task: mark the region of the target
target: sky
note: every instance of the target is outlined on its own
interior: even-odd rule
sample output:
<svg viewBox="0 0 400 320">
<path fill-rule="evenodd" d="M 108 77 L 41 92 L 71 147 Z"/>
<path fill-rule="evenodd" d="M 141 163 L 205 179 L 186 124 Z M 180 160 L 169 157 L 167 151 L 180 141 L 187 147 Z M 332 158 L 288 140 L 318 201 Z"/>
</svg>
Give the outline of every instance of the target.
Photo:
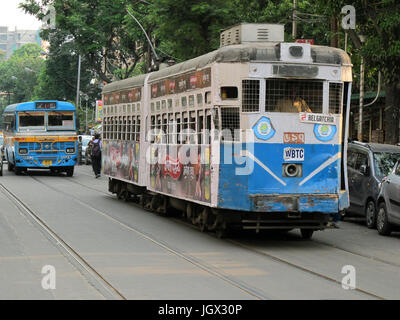
<svg viewBox="0 0 400 320">
<path fill-rule="evenodd" d="M 38 30 L 41 26 L 41 22 L 40 22 L 32 16 L 28 14 L 25 14 L 23 10 L 18 8 L 18 4 L 24 0 L 0 0 L 0 26 L 7 26 L 13 30 L 17 27 L 17 29 L 24 30 Z"/>
</svg>

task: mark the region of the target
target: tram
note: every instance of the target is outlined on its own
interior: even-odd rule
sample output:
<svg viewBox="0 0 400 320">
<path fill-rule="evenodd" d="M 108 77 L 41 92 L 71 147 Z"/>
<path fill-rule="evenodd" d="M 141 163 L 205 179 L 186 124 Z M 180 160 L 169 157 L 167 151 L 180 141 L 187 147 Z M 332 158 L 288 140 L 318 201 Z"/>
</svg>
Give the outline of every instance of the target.
<svg viewBox="0 0 400 320">
<path fill-rule="evenodd" d="M 76 108 L 70 103 L 58 101 L 34 101 L 10 105 L 6 107 L 3 115 L 4 119 L 4 151 L 5 157 L 8 163 L 8 171 L 14 171 L 18 175 L 30 169 L 49 169 L 53 172 L 66 172 L 67 176 L 73 176 L 75 166 L 77 161 Z"/>
<path fill-rule="evenodd" d="M 106 85 L 103 90 L 103 173 L 109 177 L 109 191 L 121 198 L 137 197 L 145 207 L 160 213 L 167 213 L 170 208 L 179 209 L 185 217 L 202 230 L 215 230 L 220 237 L 230 228 L 251 229 L 300 229 L 303 238 L 310 238 L 315 230 L 322 230 L 327 227 L 330 216 L 349 206 L 346 163 L 347 140 L 352 76 L 352 65 L 349 56 L 341 49 L 307 44 L 284 42 L 283 26 L 267 24 L 240 24 L 221 32 L 221 48 L 202 56 L 153 72 Z"/>
</svg>

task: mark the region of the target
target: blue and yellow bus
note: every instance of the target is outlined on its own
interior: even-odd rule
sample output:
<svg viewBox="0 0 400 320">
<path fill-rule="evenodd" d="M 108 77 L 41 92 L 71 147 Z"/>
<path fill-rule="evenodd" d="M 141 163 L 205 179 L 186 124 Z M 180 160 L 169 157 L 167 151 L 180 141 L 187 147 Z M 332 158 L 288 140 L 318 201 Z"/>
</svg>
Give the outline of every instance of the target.
<svg viewBox="0 0 400 320">
<path fill-rule="evenodd" d="M 77 135 L 76 131 L 77 123 L 76 108 L 70 103 L 58 101 L 35 101 L 10 105 L 6 107 L 3 115 L 4 119 L 4 151 L 6 159 L 8 163 L 8 171 L 14 171 L 18 175 L 30 169 L 49 169 L 53 172 L 66 172 L 67 176 L 72 176 L 74 172 L 74 167 L 77 162 Z"/>
</svg>

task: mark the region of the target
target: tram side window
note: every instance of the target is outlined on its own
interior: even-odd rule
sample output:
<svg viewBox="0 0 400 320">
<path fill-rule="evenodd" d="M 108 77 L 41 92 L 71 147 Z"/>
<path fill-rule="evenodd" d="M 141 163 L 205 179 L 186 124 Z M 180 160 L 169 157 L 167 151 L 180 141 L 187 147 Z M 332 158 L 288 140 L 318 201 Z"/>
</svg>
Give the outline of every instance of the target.
<svg viewBox="0 0 400 320">
<path fill-rule="evenodd" d="M 343 99 L 342 98 L 343 88 L 343 84 L 341 83 L 329 83 L 329 113 L 334 114 L 341 114 L 342 104 Z"/>
<path fill-rule="evenodd" d="M 155 116 L 151 116 L 151 128 L 150 126 L 151 132 L 150 142 L 153 143 L 154 143 L 155 139 L 155 132 L 156 128 L 155 121 Z"/>
<path fill-rule="evenodd" d="M 181 122 L 180 113 L 177 113 L 176 116 L 176 138 L 177 144 L 181 144 Z"/>
<path fill-rule="evenodd" d="M 260 81 L 258 80 L 243 80 L 242 83 L 242 111 L 245 112 L 259 112 L 260 98 Z"/>
<path fill-rule="evenodd" d="M 104 117 L 103 122 L 103 136 L 105 140 L 107 137 L 107 130 L 108 118 L 106 117 Z"/>
<path fill-rule="evenodd" d="M 140 129 L 141 123 L 140 116 L 137 116 L 136 125 L 136 137 L 135 137 L 138 142 L 140 141 Z"/>
<path fill-rule="evenodd" d="M 182 130 L 182 144 L 188 144 L 189 142 L 188 125 L 188 116 L 187 112 L 185 112 L 183 113 Z"/>
<path fill-rule="evenodd" d="M 193 111 L 191 112 L 190 112 L 188 128 L 189 136 L 189 143 L 194 144 L 196 143 L 196 113 L 197 112 Z"/>
<path fill-rule="evenodd" d="M 118 140 L 121 140 L 122 136 L 122 119 L 123 118 L 119 117 L 118 130 Z"/>
<path fill-rule="evenodd" d="M 239 108 L 235 107 L 225 107 L 221 109 L 221 141 L 231 141 L 240 139 L 240 112 Z"/>
<path fill-rule="evenodd" d="M 203 135 L 204 137 L 204 117 L 202 113 L 204 111 L 199 111 L 198 114 L 197 125 L 198 143 L 199 144 L 203 144 L 204 142 Z"/>
<path fill-rule="evenodd" d="M 167 143 L 168 135 L 167 122 L 168 122 L 167 118 L 167 114 L 165 114 L 163 115 L 162 124 L 162 131 L 163 139 L 163 143 Z"/>
<path fill-rule="evenodd" d="M 122 140 L 124 140 L 125 142 L 126 138 L 127 126 L 127 122 L 126 117 L 123 117 L 122 133 Z"/>
<path fill-rule="evenodd" d="M 128 116 L 127 127 L 127 135 L 126 140 L 130 141 L 133 140 L 134 131 L 133 133 L 132 129 L 132 125 L 131 116 Z"/>
<path fill-rule="evenodd" d="M 211 133 L 212 125 L 211 127 L 212 118 L 210 113 L 209 115 L 209 109 L 206 110 L 208 111 L 207 114 L 206 119 L 205 132 L 206 136 L 205 137 L 205 143 L 207 144 L 211 144 Z"/>
<path fill-rule="evenodd" d="M 298 80 L 276 79 L 266 79 L 266 90 L 265 103 L 266 111 L 275 112 L 297 113 L 302 112 L 322 113 L 323 101 L 323 81 L 307 80 Z"/>
<path fill-rule="evenodd" d="M 112 117 L 111 120 L 112 131 L 111 134 L 111 139 L 117 139 L 116 132 L 117 130 L 116 125 L 117 127 L 116 123 L 117 119 L 116 121 L 115 117 Z"/>
</svg>

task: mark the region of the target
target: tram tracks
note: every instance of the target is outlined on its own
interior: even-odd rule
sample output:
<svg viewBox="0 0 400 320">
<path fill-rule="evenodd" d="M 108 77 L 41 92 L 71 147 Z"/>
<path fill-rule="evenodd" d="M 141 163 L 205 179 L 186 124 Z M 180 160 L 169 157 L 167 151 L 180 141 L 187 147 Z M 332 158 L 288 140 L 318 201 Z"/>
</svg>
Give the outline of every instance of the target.
<svg viewBox="0 0 400 320">
<path fill-rule="evenodd" d="M 46 238 L 50 240 L 63 254 L 99 292 L 106 298 L 122 300 L 126 300 L 126 297 L 122 294 L 99 273 L 97 272 L 95 268 L 91 265 L 77 252 L 59 235 L 54 231 L 32 210 L 19 198 L 11 191 L 2 184 L 0 184 L 0 190 L 17 208 L 21 213 L 39 228 L 41 232 L 45 234 Z"/>
<path fill-rule="evenodd" d="M 166 242 L 156 238 L 156 237 L 137 228 L 127 224 L 98 209 L 76 197 L 70 194 L 64 192 L 48 184 L 33 176 L 31 176 L 32 179 L 50 189 L 54 191 L 59 192 L 70 198 L 85 207 L 128 230 L 134 232 L 143 238 L 151 242 L 155 245 L 176 256 L 188 262 L 209 274 L 214 276 L 258 300 L 271 300 L 263 292 L 227 274 L 215 267 L 177 248 Z M 86 186 L 88 188 L 104 194 L 104 193 L 92 187 Z M 83 184 L 73 181 L 78 184 L 84 186 Z M 72 179 L 68 179 L 66 180 L 72 181 Z"/>
<path fill-rule="evenodd" d="M 339 285 L 341 285 L 341 282 L 333 278 L 300 265 L 281 258 L 275 255 L 266 252 L 239 241 L 231 239 L 223 239 L 226 241 L 238 247 L 245 249 L 254 253 L 268 258 L 278 262 L 283 263 L 289 266 L 318 277 Z M 391 266 L 396 267 L 400 267 L 400 265 L 375 257 L 363 254 L 350 250 L 326 243 L 318 240 L 313 240 L 313 242 L 318 244 L 340 250 L 353 255 L 363 258 L 369 259 Z M 380 296 L 375 294 L 359 288 L 355 288 L 354 290 L 360 293 L 368 296 L 373 298 L 383 300 L 384 298 Z M 100 193 L 108 195 L 106 193 L 95 188 L 88 186 L 83 183 L 77 182 L 70 178 L 68 178 L 69 181 L 76 184 Z M 196 230 L 200 230 L 195 226 L 188 222 L 178 218 L 171 218 L 176 222 L 184 225 Z M 131 203 L 136 207 L 142 208 L 137 203 Z"/>
<path fill-rule="evenodd" d="M 278 255 L 271 254 L 236 240 L 230 239 L 223 239 L 226 241 L 237 247 L 244 249 L 253 253 L 286 265 L 319 278 L 341 286 L 341 282 L 334 278 L 308 268 L 277 256 Z M 163 245 L 166 248 L 170 246 L 159 240 L 156 240 L 151 236 L 136 228 L 133 228 L 114 218 L 103 212 L 99 213 L 132 230 L 138 232 L 149 240 L 153 241 L 154 240 L 158 243 Z M 375 299 L 384 300 L 385 298 L 363 289 L 359 288 L 353 289 L 361 294 Z M 80 182 L 75 181 L 71 178 L 66 178 L 70 182 L 76 184 L 91 190 L 108 196 L 109 194 Z M 347 252 L 365 258 L 371 258 L 366 256 L 346 250 L 314 240 L 313 242 Z M 171 218 L 176 222 L 197 230 L 197 227 L 181 219 L 175 218 Z M 93 210 L 98 211 L 99 210 L 83 202 L 79 199 L 70 195 L 69 196 L 89 207 Z M 48 185 L 42 181 L 32 177 L 40 183 L 54 190 L 54 187 Z M 186 254 L 175 249 L 174 248 L 178 256 Z M 191 261 L 201 264 L 201 261 L 195 259 L 194 261 L 192 256 Z M 135 203 L 131 203 L 134 207 L 143 208 Z M 393 265 L 389 262 L 381 261 L 383 263 Z M 55 191 L 62 192 L 59 189 Z M 210 266 L 206 267 L 210 269 Z M 265 297 L 261 298 L 265 300 Z M 213 270 L 214 272 L 218 270 Z"/>
</svg>

